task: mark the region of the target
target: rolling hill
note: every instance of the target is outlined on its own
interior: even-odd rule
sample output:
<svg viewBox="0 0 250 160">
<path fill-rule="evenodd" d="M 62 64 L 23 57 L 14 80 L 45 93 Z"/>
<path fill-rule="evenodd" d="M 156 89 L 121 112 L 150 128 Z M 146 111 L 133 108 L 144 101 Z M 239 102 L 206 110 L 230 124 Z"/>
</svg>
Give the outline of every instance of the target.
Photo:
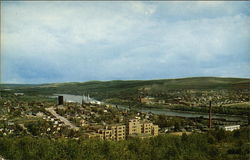
<svg viewBox="0 0 250 160">
<path fill-rule="evenodd" d="M 250 89 L 250 79 L 244 78 L 230 78 L 208 77 L 192 77 L 190 78 L 170 79 L 148 80 L 130 80 L 122 81 L 124 80 L 102 81 L 75 82 L 65 83 L 57 83 L 34 85 L 20 85 L 2 84 L 2 88 L 13 88 L 17 92 L 23 92 L 29 95 L 35 95 L 39 94 L 46 95 L 50 95 L 56 93 L 62 93 L 73 94 L 78 95 L 87 94 L 98 99 L 114 98 L 119 98 L 130 97 L 138 94 L 139 90 L 145 88 L 153 88 L 157 91 L 168 90 L 195 89 L 200 90 L 215 89 Z"/>
</svg>

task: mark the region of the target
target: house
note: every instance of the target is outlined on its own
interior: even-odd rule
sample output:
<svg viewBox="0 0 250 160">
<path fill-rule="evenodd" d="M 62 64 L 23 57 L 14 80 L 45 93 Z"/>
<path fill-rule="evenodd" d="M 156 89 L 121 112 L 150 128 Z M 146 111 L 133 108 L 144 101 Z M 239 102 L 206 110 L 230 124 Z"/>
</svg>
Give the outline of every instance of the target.
<svg viewBox="0 0 250 160">
<path fill-rule="evenodd" d="M 161 104 L 165 104 L 166 103 L 165 100 L 158 100 L 158 103 Z"/>
<path fill-rule="evenodd" d="M 151 104 L 155 103 L 155 98 L 153 97 L 143 97 L 145 98 L 140 98 L 140 102 L 143 103 L 147 104 Z"/>
</svg>

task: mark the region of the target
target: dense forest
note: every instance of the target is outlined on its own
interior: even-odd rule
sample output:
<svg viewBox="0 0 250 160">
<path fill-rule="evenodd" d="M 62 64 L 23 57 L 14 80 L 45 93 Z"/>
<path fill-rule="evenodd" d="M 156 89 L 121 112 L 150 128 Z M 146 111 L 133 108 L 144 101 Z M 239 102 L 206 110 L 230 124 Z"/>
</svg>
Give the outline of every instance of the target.
<svg viewBox="0 0 250 160">
<path fill-rule="evenodd" d="M 113 141 L 105 141 L 94 139 L 68 139 L 64 138 L 54 139 L 34 137 L 0 137 L 0 155 L 9 160 L 86 160 L 237 160 L 248 160 L 250 155 L 249 128 L 241 128 L 243 129 L 231 132 L 226 132 L 222 130 L 217 130 L 204 133 L 194 133 L 190 135 L 183 134 L 182 136 L 166 135 L 161 135 L 157 137 L 142 140 L 138 139 L 131 139 L 117 142 Z"/>
</svg>

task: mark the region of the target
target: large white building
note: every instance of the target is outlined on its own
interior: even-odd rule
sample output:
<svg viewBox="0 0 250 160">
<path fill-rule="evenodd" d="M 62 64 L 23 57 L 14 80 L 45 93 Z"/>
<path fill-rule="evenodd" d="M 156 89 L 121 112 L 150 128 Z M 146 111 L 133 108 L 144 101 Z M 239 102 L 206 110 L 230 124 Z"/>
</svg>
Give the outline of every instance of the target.
<svg viewBox="0 0 250 160">
<path fill-rule="evenodd" d="M 229 126 L 221 126 L 220 128 L 226 131 L 232 131 L 240 129 L 240 125 L 231 125 Z"/>
</svg>

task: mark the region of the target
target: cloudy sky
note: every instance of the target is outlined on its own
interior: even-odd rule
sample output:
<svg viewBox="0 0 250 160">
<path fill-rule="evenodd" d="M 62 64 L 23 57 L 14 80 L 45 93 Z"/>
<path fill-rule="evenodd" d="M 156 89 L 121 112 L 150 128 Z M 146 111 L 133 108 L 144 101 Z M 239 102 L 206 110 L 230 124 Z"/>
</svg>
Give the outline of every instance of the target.
<svg viewBox="0 0 250 160">
<path fill-rule="evenodd" d="M 42 2 L 27 2 L 2 2 L 1 15 L 1 78 L 3 83 L 39 83 L 76 81 L 130 79 L 150 79 L 204 76 L 237 77 L 250 77 L 250 2 L 169 2 L 141 2 L 137 1 L 131 2 Z"/>
</svg>

